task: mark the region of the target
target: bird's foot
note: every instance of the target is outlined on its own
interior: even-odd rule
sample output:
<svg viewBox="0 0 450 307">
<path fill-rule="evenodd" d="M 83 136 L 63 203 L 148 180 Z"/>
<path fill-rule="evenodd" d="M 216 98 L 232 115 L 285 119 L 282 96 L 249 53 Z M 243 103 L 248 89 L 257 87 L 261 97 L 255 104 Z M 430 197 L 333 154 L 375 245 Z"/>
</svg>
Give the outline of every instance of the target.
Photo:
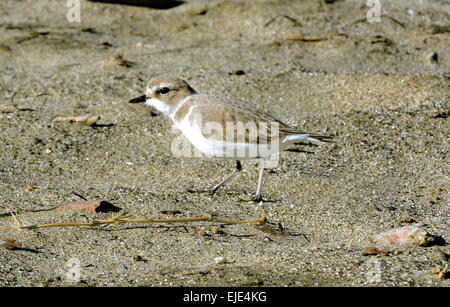
<svg viewBox="0 0 450 307">
<path fill-rule="evenodd" d="M 242 202 L 249 203 L 253 203 L 270 202 L 274 202 L 274 200 L 266 199 L 264 198 L 260 195 L 252 195 L 252 197 L 248 199 L 245 199 L 241 198 L 240 201 Z"/>
<path fill-rule="evenodd" d="M 261 195 L 253 195 L 252 197 L 252 201 L 256 203 L 263 202 L 264 202 L 264 200 Z"/>
</svg>

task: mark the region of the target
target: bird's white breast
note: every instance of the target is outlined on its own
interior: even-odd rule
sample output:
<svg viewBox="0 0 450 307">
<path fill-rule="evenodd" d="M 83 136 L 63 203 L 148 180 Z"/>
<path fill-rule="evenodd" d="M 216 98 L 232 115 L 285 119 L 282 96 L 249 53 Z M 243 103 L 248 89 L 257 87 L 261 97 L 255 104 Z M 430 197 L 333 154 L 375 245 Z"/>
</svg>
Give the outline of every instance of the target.
<svg viewBox="0 0 450 307">
<path fill-rule="evenodd" d="M 195 147 L 206 155 L 211 156 L 232 159 L 237 159 L 241 160 L 248 159 L 252 159 L 260 157 L 262 152 L 268 152 L 267 146 L 264 148 L 260 148 L 266 145 L 260 144 L 261 145 L 242 143 L 230 142 L 219 140 L 222 138 L 205 137 L 204 132 L 208 130 L 208 123 L 204 123 L 199 116 L 199 114 L 195 114 L 195 104 L 188 109 L 188 110 L 184 116 L 178 120 L 173 120 L 176 126 Z M 226 133 L 226 127 L 222 127 L 222 135 Z M 217 125 L 219 123 L 213 123 Z"/>
</svg>

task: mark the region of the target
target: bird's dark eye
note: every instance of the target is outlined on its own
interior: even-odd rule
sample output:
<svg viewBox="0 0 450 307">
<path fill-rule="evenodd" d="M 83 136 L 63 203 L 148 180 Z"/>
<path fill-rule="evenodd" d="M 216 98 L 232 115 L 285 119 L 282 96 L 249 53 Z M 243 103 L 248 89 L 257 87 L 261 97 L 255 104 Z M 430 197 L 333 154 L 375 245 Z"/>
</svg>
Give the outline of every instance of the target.
<svg viewBox="0 0 450 307">
<path fill-rule="evenodd" d="M 165 95 L 169 93 L 171 91 L 170 88 L 166 87 L 162 87 L 159 91 L 160 94 Z"/>
</svg>

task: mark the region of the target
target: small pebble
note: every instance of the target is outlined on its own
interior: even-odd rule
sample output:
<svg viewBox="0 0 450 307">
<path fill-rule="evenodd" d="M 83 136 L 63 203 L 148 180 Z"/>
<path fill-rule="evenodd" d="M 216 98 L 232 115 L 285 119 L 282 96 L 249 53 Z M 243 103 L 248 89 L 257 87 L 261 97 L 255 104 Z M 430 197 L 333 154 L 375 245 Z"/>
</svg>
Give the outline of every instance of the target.
<svg viewBox="0 0 450 307">
<path fill-rule="evenodd" d="M 421 246 L 428 246 L 432 244 L 435 240 L 435 236 L 431 235 L 424 229 L 415 225 L 413 226 L 406 226 L 398 228 L 393 229 L 376 235 L 373 239 L 374 243 L 385 245 L 398 245 L 412 243 Z"/>
<path fill-rule="evenodd" d="M 226 262 L 226 259 L 223 257 L 218 257 L 214 258 L 215 263 L 218 264 L 222 264 Z"/>
<path fill-rule="evenodd" d="M 443 279 L 441 280 L 448 278 L 449 273 L 448 270 L 448 264 L 447 264 L 444 266 L 438 265 L 432 268 L 431 271 L 432 274 L 437 274 L 439 279 Z"/>
<path fill-rule="evenodd" d="M 364 256 L 376 255 L 380 255 L 387 256 L 388 254 L 389 253 L 385 250 L 378 249 L 373 247 L 368 247 L 363 249 L 362 254 Z"/>
</svg>

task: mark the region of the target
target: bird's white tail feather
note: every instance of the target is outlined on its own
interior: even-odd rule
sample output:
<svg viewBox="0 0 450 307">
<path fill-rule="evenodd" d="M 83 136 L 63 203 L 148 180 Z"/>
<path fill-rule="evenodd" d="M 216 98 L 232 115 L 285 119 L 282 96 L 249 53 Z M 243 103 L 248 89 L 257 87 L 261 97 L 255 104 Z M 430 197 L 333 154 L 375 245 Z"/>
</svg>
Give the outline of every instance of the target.
<svg viewBox="0 0 450 307">
<path fill-rule="evenodd" d="M 308 141 L 314 144 L 322 143 L 323 142 L 313 137 L 309 134 L 295 134 L 293 135 L 289 135 L 284 138 L 283 138 L 282 142 L 287 144 L 291 144 L 299 142 L 303 142 Z"/>
</svg>

